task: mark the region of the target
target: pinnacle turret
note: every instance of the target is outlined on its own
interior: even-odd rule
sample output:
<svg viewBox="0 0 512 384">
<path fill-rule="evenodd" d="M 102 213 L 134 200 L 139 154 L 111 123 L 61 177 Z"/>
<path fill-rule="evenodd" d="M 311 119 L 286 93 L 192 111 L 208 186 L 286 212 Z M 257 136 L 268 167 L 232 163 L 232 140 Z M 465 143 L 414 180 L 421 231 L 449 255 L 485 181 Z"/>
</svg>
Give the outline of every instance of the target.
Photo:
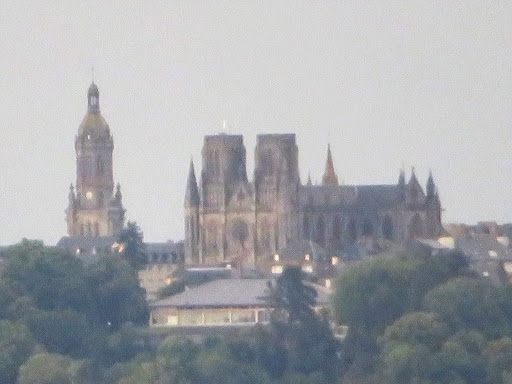
<svg viewBox="0 0 512 384">
<path fill-rule="evenodd" d="M 338 177 L 335 172 L 333 164 L 332 156 L 331 152 L 330 145 L 329 143 L 328 146 L 327 156 L 324 174 L 322 178 L 322 184 L 325 185 L 338 185 Z"/>
<path fill-rule="evenodd" d="M 194 166 L 192 158 L 190 164 L 186 190 L 185 200 L 185 204 L 189 206 L 195 206 L 199 205 L 200 199 L 197 184 Z"/>
</svg>

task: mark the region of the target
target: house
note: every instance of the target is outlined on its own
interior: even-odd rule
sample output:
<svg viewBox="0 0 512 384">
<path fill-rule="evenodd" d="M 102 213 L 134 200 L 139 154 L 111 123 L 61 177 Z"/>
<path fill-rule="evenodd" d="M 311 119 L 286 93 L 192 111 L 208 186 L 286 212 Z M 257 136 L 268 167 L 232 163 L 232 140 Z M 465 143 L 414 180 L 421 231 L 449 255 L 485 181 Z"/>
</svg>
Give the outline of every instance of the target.
<svg viewBox="0 0 512 384">
<path fill-rule="evenodd" d="M 150 303 L 150 327 L 204 327 L 227 326 L 248 326 L 268 322 L 271 310 L 272 309 L 267 300 L 269 279 L 219 279 L 200 285 L 168 298 Z M 319 286 L 314 286 L 318 293 L 317 300 L 318 307 L 328 306 L 329 301 L 329 290 Z"/>
</svg>

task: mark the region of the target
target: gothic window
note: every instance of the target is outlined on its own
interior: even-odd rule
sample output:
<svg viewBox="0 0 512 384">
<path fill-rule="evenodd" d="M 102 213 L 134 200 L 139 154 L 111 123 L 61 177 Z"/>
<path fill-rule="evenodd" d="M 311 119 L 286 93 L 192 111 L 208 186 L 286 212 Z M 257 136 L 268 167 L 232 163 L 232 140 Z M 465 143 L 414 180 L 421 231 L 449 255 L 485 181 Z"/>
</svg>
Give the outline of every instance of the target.
<svg viewBox="0 0 512 384">
<path fill-rule="evenodd" d="M 393 240 L 394 232 L 393 223 L 391 218 L 390 217 L 386 215 L 383 221 L 382 229 L 383 237 L 389 240 Z"/>
<path fill-rule="evenodd" d="M 409 239 L 420 238 L 424 236 L 424 231 L 423 222 L 419 214 L 417 212 L 411 221 L 409 228 Z"/>
<path fill-rule="evenodd" d="M 235 242 L 241 249 L 245 249 L 245 243 L 247 240 L 249 236 L 249 232 L 247 224 L 243 221 L 238 219 L 236 219 L 231 226 L 231 236 L 232 238 Z"/>
<path fill-rule="evenodd" d="M 362 232 L 363 236 L 371 236 L 374 234 L 374 230 L 373 225 L 370 219 L 368 218 L 366 218 L 363 223 L 363 227 Z"/>
<path fill-rule="evenodd" d="M 353 217 L 351 218 L 350 219 L 348 225 L 348 236 L 350 241 L 352 242 L 356 240 L 357 238 L 357 226 L 356 221 Z"/>
<path fill-rule="evenodd" d="M 317 243 L 320 245 L 324 245 L 325 237 L 325 226 L 324 221 L 322 216 L 320 216 L 317 220 L 316 226 L 315 241 Z"/>
<path fill-rule="evenodd" d="M 103 175 L 105 173 L 104 164 L 101 158 L 102 157 L 97 157 L 96 162 L 96 166 L 97 174 L 99 175 Z"/>
<path fill-rule="evenodd" d="M 312 237 L 311 223 L 309 217 L 305 215 L 304 214 L 303 225 L 303 234 L 304 238 L 310 240 Z"/>
<path fill-rule="evenodd" d="M 268 221 L 269 220 L 264 220 L 261 225 L 260 230 L 260 234 L 261 238 L 260 243 L 263 249 L 269 249 L 271 240 L 270 225 Z"/>
<path fill-rule="evenodd" d="M 81 223 L 80 226 L 80 235 L 83 236 L 85 235 L 85 228 L 83 223 Z"/>
<path fill-rule="evenodd" d="M 88 237 L 92 236 L 92 227 L 91 222 L 88 222 L 87 225 L 87 236 L 90 236 Z"/>
<path fill-rule="evenodd" d="M 341 219 L 339 215 L 337 215 L 334 217 L 333 228 L 333 237 L 334 243 L 338 245 L 340 243 L 341 239 L 342 232 L 341 229 Z"/>
<path fill-rule="evenodd" d="M 97 238 L 100 235 L 99 224 L 100 223 L 96 222 L 94 224 L 94 234 Z"/>
</svg>

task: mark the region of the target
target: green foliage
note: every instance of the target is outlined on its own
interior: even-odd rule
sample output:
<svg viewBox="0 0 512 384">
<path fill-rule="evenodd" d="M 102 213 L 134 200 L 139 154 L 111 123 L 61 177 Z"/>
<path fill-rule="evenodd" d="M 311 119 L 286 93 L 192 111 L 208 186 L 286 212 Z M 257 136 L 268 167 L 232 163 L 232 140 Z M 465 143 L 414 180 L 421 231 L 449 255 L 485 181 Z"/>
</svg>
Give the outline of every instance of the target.
<svg viewBox="0 0 512 384">
<path fill-rule="evenodd" d="M 77 381 L 72 380 L 80 366 L 80 362 L 75 361 L 65 356 L 57 354 L 39 353 L 32 356 L 20 369 L 18 384 L 72 384 Z"/>
<path fill-rule="evenodd" d="M 114 329 L 118 329 L 124 322 L 131 322 L 137 324 L 145 324 L 148 317 L 148 311 L 145 299 L 144 289 L 140 288 L 136 271 L 133 270 L 127 262 L 117 255 L 111 255 L 100 258 L 102 259 L 88 267 L 86 274 L 92 300 L 91 305 L 93 309 L 90 313 L 97 325 L 101 327 L 108 327 Z"/>
<path fill-rule="evenodd" d="M 91 330 L 85 315 L 70 310 L 60 311 L 52 311 L 34 310 L 25 320 L 36 340 L 47 348 L 51 352 L 80 356 L 84 355 Z"/>
<path fill-rule="evenodd" d="M 10 384 L 11 383 L 15 383 L 19 367 L 24 363 L 31 353 L 35 345 L 31 335 L 27 327 L 22 324 L 4 320 L 0 322 L 0 383 Z"/>
<path fill-rule="evenodd" d="M 315 372 L 327 382 L 332 381 L 336 375 L 338 363 L 337 354 L 338 345 L 333 336 L 327 320 L 317 315 L 314 310 L 316 303 L 316 290 L 311 286 L 304 284 L 302 271 L 295 267 L 287 267 L 276 281 L 275 285 L 269 284 L 268 302 L 274 309 L 271 316 L 271 325 L 267 335 L 262 334 L 263 338 L 261 344 L 260 354 L 263 364 L 272 377 L 279 378 L 288 370 L 308 375 Z"/>
<path fill-rule="evenodd" d="M 485 334 L 489 337 L 494 338 L 507 333 L 510 329 L 510 323 L 501 307 L 499 299 L 500 299 L 499 290 L 487 281 L 480 279 L 461 277 L 450 281 L 435 288 L 425 298 L 425 307 L 430 311 L 438 313 L 454 330 L 463 329 L 475 329 Z"/>
<path fill-rule="evenodd" d="M 158 289 L 157 295 L 158 299 L 164 299 L 164 298 L 172 296 L 185 291 L 185 282 L 182 280 L 176 280 L 171 283 L 172 284 L 167 285 L 159 290 Z"/>
<path fill-rule="evenodd" d="M 123 249 L 120 253 L 123 258 L 136 270 L 144 268 L 148 261 L 148 258 L 145 245 L 143 239 L 143 234 L 139 226 L 134 222 L 128 221 L 125 228 L 122 229 L 118 237 L 118 242 L 123 245 Z"/>
<path fill-rule="evenodd" d="M 373 260 L 367 263 L 356 266 L 340 278 L 336 285 L 333 300 L 336 315 L 341 322 L 352 328 L 360 328 L 364 333 L 374 336 L 378 335 L 389 325 L 409 309 L 411 304 L 411 300 L 407 293 L 409 292 L 413 281 L 414 272 L 419 265 L 419 261 L 403 258 L 385 258 Z"/>
</svg>

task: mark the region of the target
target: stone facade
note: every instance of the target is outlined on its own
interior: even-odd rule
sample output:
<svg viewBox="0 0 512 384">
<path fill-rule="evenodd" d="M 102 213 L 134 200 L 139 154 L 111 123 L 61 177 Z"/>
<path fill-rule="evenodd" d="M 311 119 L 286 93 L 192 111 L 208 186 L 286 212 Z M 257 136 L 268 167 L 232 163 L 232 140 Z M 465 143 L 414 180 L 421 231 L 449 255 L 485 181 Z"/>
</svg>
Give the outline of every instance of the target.
<svg viewBox="0 0 512 384">
<path fill-rule="evenodd" d="M 297 147 L 294 134 L 266 134 L 257 136 L 254 177 L 252 182 L 248 180 L 246 169 L 246 150 L 241 135 L 221 135 L 205 136 L 202 154 L 202 169 L 199 184 L 196 179 L 194 166 L 191 161 L 185 200 L 185 253 L 187 263 L 213 264 L 230 261 L 257 266 L 271 260 L 276 252 L 292 242 L 300 240 L 310 240 L 338 254 L 343 254 L 343 249 L 363 238 L 406 244 L 416 238 L 435 238 L 442 232 L 441 219 L 441 205 L 433 178 L 430 173 L 425 192 L 418 181 L 413 170 L 409 182 L 405 181 L 405 173 L 401 171 L 397 185 L 339 185 L 329 148 L 321 185 L 313 185 L 310 180 L 303 186 L 300 180 Z"/>
<path fill-rule="evenodd" d="M 114 194 L 112 151 L 113 153 L 113 139 L 108 125 L 100 113 L 99 104 L 99 90 L 93 81 L 88 90 L 88 110 L 79 128 L 75 141 L 77 172 L 76 189 L 71 185 L 69 195 L 69 204 L 66 210 L 66 219 L 69 236 L 87 236 L 92 237 L 117 235 L 124 225 L 124 217 L 125 211 L 122 204 L 122 198 L 119 183 Z"/>
</svg>

